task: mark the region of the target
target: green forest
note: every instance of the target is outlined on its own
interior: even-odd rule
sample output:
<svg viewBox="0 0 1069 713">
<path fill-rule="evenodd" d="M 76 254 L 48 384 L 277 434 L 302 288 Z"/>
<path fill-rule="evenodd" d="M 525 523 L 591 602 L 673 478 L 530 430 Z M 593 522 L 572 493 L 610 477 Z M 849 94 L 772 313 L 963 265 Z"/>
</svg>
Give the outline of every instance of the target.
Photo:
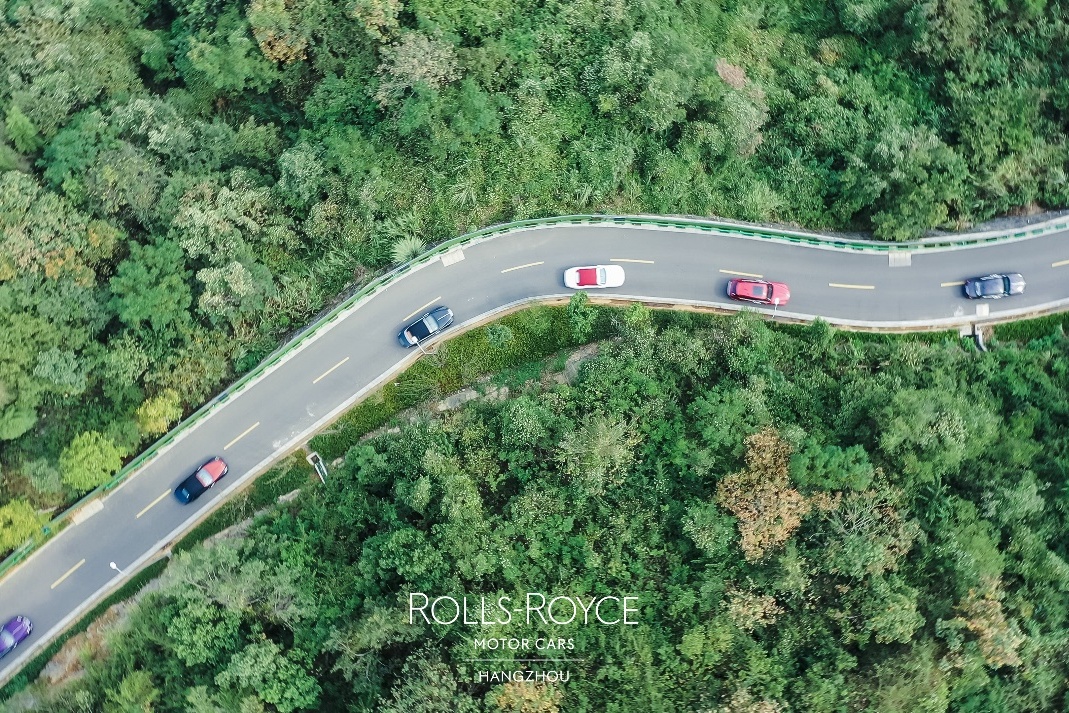
<svg viewBox="0 0 1069 713">
<path fill-rule="evenodd" d="M 514 369 L 491 383 L 512 385 L 508 398 L 483 398 L 446 414 L 398 418 L 399 429 L 312 443 L 330 458 L 345 454 L 323 486 L 315 479 L 298 497 L 259 516 L 241 533 L 178 553 L 126 622 L 78 654 L 86 674 L 65 685 L 32 685 L 9 701 L 6 711 L 249 713 L 307 711 L 550 713 L 561 711 L 768 713 L 919 712 L 1051 713 L 1066 710 L 1069 639 L 1069 340 L 1061 330 L 1020 347 L 1005 343 L 984 354 L 952 335 L 894 338 L 836 332 L 820 322 L 808 327 L 771 327 L 749 312 L 732 318 L 652 312 L 640 305 L 625 311 L 598 310 L 596 332 L 607 336 L 569 382 L 551 378 L 559 359 Z M 523 598 L 528 591 L 587 597 L 625 594 L 639 598 L 636 626 L 453 626 L 408 621 L 409 592 Z M 505 665 L 506 669 L 569 669 L 568 682 L 479 682 L 474 636 L 571 638 L 575 649 L 549 653 L 571 662 Z M 502 350 L 559 332 L 563 309 L 535 308 L 508 325 L 480 330 Z M 494 656 L 523 659 L 525 652 L 495 651 Z M 434 382 L 425 366 L 414 383 Z"/>
<path fill-rule="evenodd" d="M 444 238 L 500 221 L 575 212 L 689 214 L 865 231 L 888 241 L 911 238 L 933 228 L 963 228 L 989 217 L 1068 205 L 1066 123 L 1069 87 L 1066 11 L 1061 3 L 966 0 L 637 0 L 347 0 L 5 0 L 0 22 L 0 554 L 16 548 L 45 520 L 109 479 L 130 457 L 259 360 L 344 291 Z"/>
</svg>

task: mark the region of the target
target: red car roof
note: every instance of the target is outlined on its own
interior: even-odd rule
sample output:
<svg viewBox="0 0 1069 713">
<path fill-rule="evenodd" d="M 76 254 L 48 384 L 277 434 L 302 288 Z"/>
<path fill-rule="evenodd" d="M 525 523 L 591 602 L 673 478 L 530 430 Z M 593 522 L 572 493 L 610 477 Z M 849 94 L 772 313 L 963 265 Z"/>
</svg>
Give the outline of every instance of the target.
<svg viewBox="0 0 1069 713">
<path fill-rule="evenodd" d="M 578 286 L 588 286 L 597 284 L 597 268 L 586 268 L 578 270 Z"/>
</svg>

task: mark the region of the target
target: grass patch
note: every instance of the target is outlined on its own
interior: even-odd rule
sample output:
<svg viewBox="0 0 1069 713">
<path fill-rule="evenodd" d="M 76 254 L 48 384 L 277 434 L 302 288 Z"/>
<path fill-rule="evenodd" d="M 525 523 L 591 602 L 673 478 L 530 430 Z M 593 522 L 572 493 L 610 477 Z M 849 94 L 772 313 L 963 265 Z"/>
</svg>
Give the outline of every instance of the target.
<svg viewBox="0 0 1069 713">
<path fill-rule="evenodd" d="M 314 471 L 304 458 L 304 451 L 299 451 L 289 456 L 283 461 L 255 479 L 253 483 L 225 503 L 180 539 L 172 548 L 172 553 L 187 551 L 216 534 L 250 517 L 255 513 L 276 503 L 280 496 L 302 487 L 315 479 Z"/>
<path fill-rule="evenodd" d="M 168 561 L 165 557 L 146 566 L 115 592 L 102 601 L 40 653 L 28 662 L 15 677 L 0 689 L 0 701 L 5 701 L 25 688 L 37 678 L 48 663 L 71 638 L 87 630 L 90 625 L 110 607 L 133 596 L 149 582 L 159 576 L 167 566 Z"/>
<path fill-rule="evenodd" d="M 278 497 L 306 485 L 316 478 L 302 451 L 292 455 L 259 477 L 250 485 L 182 537 L 172 548 L 173 553 L 189 550 L 216 534 L 277 502 Z M 149 565 L 81 618 L 77 623 L 23 667 L 21 672 L 0 689 L 0 701 L 6 700 L 37 679 L 43 669 L 69 639 L 87 629 L 91 623 L 113 605 L 131 597 L 150 581 L 161 574 L 168 564 L 168 559 L 163 558 Z"/>
<path fill-rule="evenodd" d="M 1069 327 L 1069 313 L 1061 313 L 1028 320 L 999 324 L 994 327 L 994 338 L 1000 341 L 1024 343 L 1047 337 L 1059 332 L 1064 333 Z"/>
<path fill-rule="evenodd" d="M 328 431 L 313 437 L 309 445 L 327 461 L 343 456 L 360 437 L 387 424 L 399 412 L 430 399 L 439 398 L 471 384 L 483 374 L 505 372 L 497 383 L 517 383 L 540 377 L 546 366 L 543 360 L 562 351 L 605 338 L 611 331 L 610 308 L 597 307 L 599 316 L 593 333 L 588 340 L 575 340 L 566 307 L 536 306 L 507 316 L 493 325 L 507 328 L 510 339 L 493 339 L 493 332 L 485 327 L 475 329 L 441 344 L 435 354 L 423 357 L 396 379 L 340 417 Z M 691 324 L 690 315 L 685 315 L 686 323 Z"/>
</svg>

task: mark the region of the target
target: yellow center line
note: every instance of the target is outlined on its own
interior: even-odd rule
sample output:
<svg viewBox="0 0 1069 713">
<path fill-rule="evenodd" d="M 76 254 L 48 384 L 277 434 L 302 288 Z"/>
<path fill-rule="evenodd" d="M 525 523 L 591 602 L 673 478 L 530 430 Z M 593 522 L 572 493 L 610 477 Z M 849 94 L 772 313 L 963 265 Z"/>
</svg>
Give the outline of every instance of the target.
<svg viewBox="0 0 1069 713">
<path fill-rule="evenodd" d="M 139 512 L 137 514 L 135 519 L 139 519 L 143 515 L 149 510 L 170 494 L 171 490 L 166 490 L 151 503 L 144 508 Z"/>
<path fill-rule="evenodd" d="M 502 274 L 517 270 L 535 266 L 543 265 L 545 261 L 540 261 L 538 262 L 534 262 L 505 269 L 500 271 Z"/>
<path fill-rule="evenodd" d="M 868 285 L 849 284 L 837 283 L 829 283 L 829 287 L 847 289 L 870 290 L 874 290 L 876 286 Z"/>
<path fill-rule="evenodd" d="M 54 589 L 72 574 L 80 567 L 84 564 L 86 560 L 84 558 L 71 568 L 51 585 L 51 589 Z"/>
<path fill-rule="evenodd" d="M 228 449 L 238 441 L 260 425 L 260 422 L 257 422 L 251 426 L 223 447 L 224 451 Z"/>
<path fill-rule="evenodd" d="M 656 264 L 651 260 L 636 259 L 614 258 L 610 258 L 610 262 L 640 263 L 641 264 Z"/>
<path fill-rule="evenodd" d="M 318 377 L 312 381 L 313 385 L 317 384 L 320 381 L 335 370 L 344 364 L 349 361 L 350 357 L 346 357 L 340 361 Z"/>
<path fill-rule="evenodd" d="M 1054 268 L 1069 265 L 1069 260 L 1061 260 L 1063 261 L 1059 261 L 1052 263 L 1051 267 Z"/>
<path fill-rule="evenodd" d="M 427 303 L 403 318 L 403 320 L 407 320 L 434 304 L 438 302 L 442 299 L 440 296 L 433 299 Z"/>
<path fill-rule="evenodd" d="M 965 284 L 964 281 L 952 281 L 940 283 L 940 287 L 944 287 L 961 286 Z"/>
<path fill-rule="evenodd" d="M 718 272 L 725 274 L 736 275 L 761 279 L 763 278 L 763 275 L 759 274 L 730 270 L 722 269 Z"/>
</svg>

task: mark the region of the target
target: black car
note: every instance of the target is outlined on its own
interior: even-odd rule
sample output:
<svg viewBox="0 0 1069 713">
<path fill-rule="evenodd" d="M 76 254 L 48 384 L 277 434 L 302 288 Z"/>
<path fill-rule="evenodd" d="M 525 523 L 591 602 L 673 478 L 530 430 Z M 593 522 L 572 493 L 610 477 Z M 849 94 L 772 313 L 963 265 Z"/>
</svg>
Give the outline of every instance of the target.
<svg viewBox="0 0 1069 713">
<path fill-rule="evenodd" d="M 969 279 L 964 282 L 964 295 L 971 299 L 996 299 L 1009 295 L 1022 294 L 1026 284 L 1021 274 L 1017 273 L 1010 273 L 1006 274 L 993 274 Z"/>
<path fill-rule="evenodd" d="M 187 503 L 193 501 L 228 473 L 228 464 L 220 457 L 215 457 L 205 463 L 177 486 L 174 492 L 176 498 L 183 503 Z"/>
<path fill-rule="evenodd" d="M 397 336 L 399 344 L 405 347 L 410 348 L 440 332 L 453 322 L 453 312 L 445 306 L 439 306 L 426 313 L 402 330 Z"/>
</svg>

